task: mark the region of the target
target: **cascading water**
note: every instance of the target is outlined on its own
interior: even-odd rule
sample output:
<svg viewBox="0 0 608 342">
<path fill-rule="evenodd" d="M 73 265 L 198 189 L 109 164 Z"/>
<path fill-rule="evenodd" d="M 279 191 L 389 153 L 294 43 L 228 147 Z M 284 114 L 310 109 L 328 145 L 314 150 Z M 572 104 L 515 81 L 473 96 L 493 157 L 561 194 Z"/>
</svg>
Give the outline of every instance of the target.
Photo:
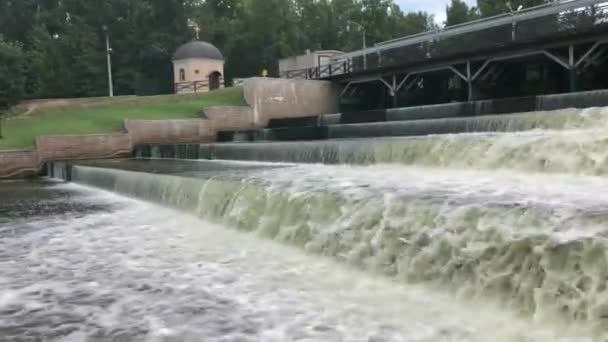
<svg viewBox="0 0 608 342">
<path fill-rule="evenodd" d="M 608 273 L 607 252 L 608 183 L 597 177 L 554 176 L 441 170 L 384 166 L 356 167 L 309 165 L 287 165 L 280 168 L 252 170 L 209 177 L 161 175 L 86 166 L 74 166 L 72 177 L 76 182 L 101 187 L 131 196 L 147 199 L 185 210 L 221 224 L 301 247 L 310 252 L 336 258 L 360 267 L 404 280 L 408 283 L 426 283 L 444 287 L 466 298 L 494 298 L 507 307 L 539 322 L 583 323 L 599 336 L 605 334 L 608 315 Z"/>
<path fill-rule="evenodd" d="M 57 270 L 60 284 L 65 273 L 102 284 L 104 279 L 87 274 L 106 263 L 115 267 L 119 275 L 109 270 L 116 291 L 128 297 L 137 315 L 145 315 L 143 302 L 156 300 L 147 290 L 131 292 L 141 286 L 125 280 L 132 269 L 162 301 L 146 309 L 158 319 L 133 336 L 179 336 L 182 340 L 194 331 L 208 334 L 210 341 L 256 340 L 267 341 L 518 341 L 608 342 L 608 132 L 608 110 L 598 108 L 546 114 L 526 114 L 502 118 L 486 117 L 480 126 L 497 119 L 502 132 L 438 135 L 410 138 L 359 139 L 295 143 L 205 145 L 176 148 L 169 157 L 252 160 L 267 162 L 150 160 L 80 162 L 63 175 L 75 183 L 161 204 L 167 209 L 114 197 L 102 203 L 123 207 L 116 212 L 125 222 L 116 222 L 106 215 L 93 216 L 83 213 L 81 226 L 69 226 L 70 233 L 52 230 L 33 233 L 44 257 L 58 250 L 85 249 L 74 255 L 71 269 L 50 256 L 49 263 Z M 194 215 L 222 228 L 184 231 L 182 226 L 196 226 L 192 217 L 186 223 L 170 209 Z M 380 281 L 389 280 L 389 284 L 362 285 L 363 274 L 344 270 L 344 266 L 321 264 L 325 259 L 351 265 Z M 12 303 L 14 296 L 22 296 L 38 305 L 36 288 L 0 299 L 0 321 L 6 314 L 3 301 Z M 222 320 L 195 321 L 206 315 L 191 311 L 207 304 Z M 225 255 L 227 261 L 209 262 L 201 262 L 202 254 Z M 134 332 L 129 320 L 108 325 Z M 217 289 L 215 282 L 222 283 L 220 293 L 236 303 L 211 296 Z M 21 265 L 11 265 L 12 277 L 22 279 Z M 88 336 L 116 333 L 104 326 Z M 98 250 L 106 252 L 81 261 L 82 255 Z M 99 316 L 98 311 L 85 311 L 78 318 Z M 248 276 L 224 276 L 224 268 Z M 162 270 L 147 276 L 148 268 L 156 265 Z M 198 293 L 195 284 L 201 282 L 208 292 Z M 67 224 L 60 219 L 52 220 L 51 227 Z M 15 237 L 20 248 L 31 242 Z M 223 330 L 229 331 L 232 339 L 221 339 Z M 230 227 L 249 234 L 229 233 Z M 16 246 L 7 242 L 2 251 Z M 230 306 L 235 315 L 224 315 Z M 99 225 L 105 228 L 83 232 Z"/>
<path fill-rule="evenodd" d="M 338 125 L 328 125 L 328 138 L 380 137 L 387 136 L 422 136 L 430 134 L 443 134 L 473 132 L 508 132 L 535 129 L 564 129 L 597 127 L 593 125 L 602 122 L 601 127 L 605 127 L 604 119 L 608 114 L 603 108 L 594 108 L 583 111 L 573 109 L 545 112 L 538 112 L 502 115 L 490 115 L 475 117 L 449 118 L 423 119 L 407 121 L 392 121 L 386 122 Z"/>
<path fill-rule="evenodd" d="M 137 152 L 139 157 L 168 158 L 238 160 L 304 163 L 349 164 L 368 165 L 386 163 L 445 168 L 494 170 L 503 169 L 532 172 L 602 175 L 608 173 L 608 108 L 592 108 L 584 110 L 566 110 L 543 114 L 535 113 L 501 117 L 485 117 L 488 122 L 497 121 L 500 127 L 519 127 L 522 131 L 475 133 L 432 135 L 420 137 L 331 140 L 307 142 L 253 143 L 138 147 Z M 471 123 L 475 122 L 475 118 L 467 118 Z"/>
</svg>

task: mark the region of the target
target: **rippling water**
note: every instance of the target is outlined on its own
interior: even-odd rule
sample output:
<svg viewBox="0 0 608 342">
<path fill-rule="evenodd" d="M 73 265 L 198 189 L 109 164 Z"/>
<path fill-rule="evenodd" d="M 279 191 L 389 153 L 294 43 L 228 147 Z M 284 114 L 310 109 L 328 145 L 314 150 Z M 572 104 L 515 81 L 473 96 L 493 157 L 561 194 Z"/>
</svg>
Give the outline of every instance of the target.
<svg viewBox="0 0 608 342">
<path fill-rule="evenodd" d="M 500 132 L 434 135 L 412 138 L 335 140 L 318 142 L 151 147 L 152 156 L 178 156 L 246 160 L 259 162 L 136 160 L 80 162 L 69 171 L 73 184 L 44 181 L 0 183 L 0 341 L 211 341 L 524 342 L 608 342 L 608 216 L 608 109 L 597 108 L 456 120 L 469 132 L 492 130 Z M 431 124 L 449 128 L 454 120 L 415 123 L 420 126 Z"/>
<path fill-rule="evenodd" d="M 261 239 L 254 235 L 234 232 L 180 212 L 101 191 L 74 185 L 23 182 L 0 185 L 3 196 L 12 191 L 23 195 L 19 202 L 0 201 L 0 270 L 0 340 L 6 341 L 421 341 L 590 341 L 577 329 L 531 323 L 495 306 L 479 301 L 465 301 L 425 287 L 402 284 L 304 253 L 300 250 Z"/>
</svg>

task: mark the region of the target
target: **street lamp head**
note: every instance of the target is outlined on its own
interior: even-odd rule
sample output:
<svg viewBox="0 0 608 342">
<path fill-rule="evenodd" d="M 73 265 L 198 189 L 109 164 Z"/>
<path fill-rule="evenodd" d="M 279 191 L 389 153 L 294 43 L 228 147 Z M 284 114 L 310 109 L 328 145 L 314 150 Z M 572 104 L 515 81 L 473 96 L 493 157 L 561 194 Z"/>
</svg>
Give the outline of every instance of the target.
<svg viewBox="0 0 608 342">
<path fill-rule="evenodd" d="M 108 26 L 107 25 L 103 25 L 102 28 L 104 32 L 107 32 L 108 30 Z"/>
</svg>

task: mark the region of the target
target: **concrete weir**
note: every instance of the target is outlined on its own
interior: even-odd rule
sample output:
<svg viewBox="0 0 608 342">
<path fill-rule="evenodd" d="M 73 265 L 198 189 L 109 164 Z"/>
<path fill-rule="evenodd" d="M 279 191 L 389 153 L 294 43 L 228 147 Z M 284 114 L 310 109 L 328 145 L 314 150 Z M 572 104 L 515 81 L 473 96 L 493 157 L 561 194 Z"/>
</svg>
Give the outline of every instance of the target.
<svg viewBox="0 0 608 342">
<path fill-rule="evenodd" d="M 257 141 L 318 140 L 375 137 L 420 136 L 434 134 L 450 134 L 480 132 L 504 132 L 537 129 L 551 129 L 573 120 L 584 120 L 584 117 L 576 117 L 577 109 L 590 108 L 587 115 L 595 115 L 602 112 L 602 108 L 608 105 L 608 91 L 602 90 L 569 94 L 477 101 L 360 112 L 322 115 L 315 124 L 304 127 L 297 125 L 270 128 L 259 131 L 244 140 Z"/>
<path fill-rule="evenodd" d="M 323 115 L 320 119 L 320 125 L 353 124 L 375 122 L 385 122 L 452 118 L 473 117 L 502 114 L 548 111 L 571 108 L 578 108 L 603 107 L 608 105 L 608 90 L 591 91 L 563 94 L 545 95 L 499 99 L 449 103 L 433 105 L 375 110 L 371 111 Z"/>
<path fill-rule="evenodd" d="M 126 133 L 105 135 L 39 137 L 36 141 L 36 150 L 0 153 L 0 178 L 35 175 L 43 164 L 50 161 L 110 158 L 131 156 L 146 157 L 198 159 L 233 159 L 301 162 L 342 162 L 353 158 L 336 157 L 333 149 L 344 150 L 331 142 L 324 143 L 268 144 L 269 141 L 346 139 L 380 137 L 409 137 L 445 134 L 495 132 L 512 132 L 536 130 L 554 130 L 603 127 L 607 115 L 608 95 L 607 90 L 568 94 L 447 104 L 441 105 L 392 109 L 358 113 L 328 114 L 336 107 L 332 100 L 335 90 L 329 82 L 261 79 L 257 78 L 246 81 L 244 95 L 251 107 L 212 108 L 205 110 L 203 119 L 181 120 L 127 120 L 124 125 Z M 237 140 L 267 142 L 256 144 L 225 144 L 216 142 Z M 308 148 L 304 158 L 299 152 L 294 154 L 285 149 L 300 150 Z"/>
<path fill-rule="evenodd" d="M 18 201 L 18 210 L 8 222 L 2 250 L 20 252 L 15 263 L 6 263 L 7 277 L 17 285 L 40 282 L 40 259 L 50 278 L 47 288 L 60 290 L 53 305 L 67 314 L 59 319 L 82 323 L 83 330 L 104 318 L 109 293 L 112 303 L 126 303 L 125 317 L 132 315 L 132 309 L 177 323 L 172 331 L 191 333 L 196 327 L 215 326 L 182 314 L 215 318 L 197 308 L 218 306 L 205 298 L 212 287 L 215 293 L 225 286 L 245 285 L 222 295 L 222 300 L 251 294 L 251 278 L 260 276 L 259 291 L 235 305 L 231 302 L 218 314 L 222 321 L 245 303 L 254 303 L 235 318 L 237 330 L 220 328 L 217 341 L 224 340 L 226 331 L 253 331 L 251 340 L 259 340 L 260 330 L 250 330 L 250 315 L 278 305 L 260 296 L 267 294 L 288 300 L 269 315 L 260 317 L 261 327 L 318 302 L 304 317 L 286 317 L 290 332 L 295 322 L 308 322 L 329 307 L 321 295 L 338 298 L 339 318 L 320 317 L 318 330 L 309 326 L 280 340 L 295 340 L 314 331 L 327 332 L 328 322 L 337 322 L 340 331 L 348 330 L 342 317 L 364 313 L 343 297 L 344 284 L 356 281 L 358 277 L 342 276 L 333 290 L 312 290 L 299 302 L 294 302 L 306 289 L 305 284 L 319 285 L 336 274 L 339 264 L 368 273 L 376 280 L 387 279 L 420 305 L 391 297 L 383 307 L 374 298 L 386 296 L 386 289 L 346 286 L 371 297 L 364 300 L 378 310 L 349 326 L 356 328 L 385 312 L 390 319 L 373 325 L 377 327 L 403 327 L 405 332 L 375 339 L 367 326 L 356 336 L 329 335 L 310 337 L 316 341 L 345 340 L 510 342 L 515 341 L 543 342 L 606 341 L 608 239 L 608 107 L 463 118 L 433 119 L 443 122 L 470 120 L 472 133 L 291 142 L 142 145 L 135 149 L 141 158 L 49 163 L 47 172 L 54 178 L 69 180 L 70 184 L 52 184 L 56 192 L 80 193 L 72 203 L 55 199 L 41 202 L 42 211 L 59 202 L 71 212 L 23 220 L 20 214 L 31 210 L 29 201 Z M 287 268 L 288 278 L 277 278 L 277 268 L 298 250 L 308 257 L 316 254 L 337 263 L 330 268 L 310 266 L 314 259 L 300 260 Z M 287 253 L 268 257 L 266 239 L 289 246 Z M 56 320 L 45 321 L 47 312 L 34 311 L 42 334 L 48 334 L 48 326 L 56 326 Z M 40 299 L 39 286 L 15 296 L 30 303 Z M 305 269 L 317 269 L 319 276 L 302 282 L 295 278 Z M 16 327 L 24 320 L 20 311 L 3 310 Z M 428 304 L 436 298 L 459 309 L 454 311 Z M 140 327 L 138 318 L 124 326 L 111 326 L 112 331 Z M 207 336 L 205 331 L 176 337 L 176 341 Z M 432 289 L 438 293 L 422 296 L 412 288 Z M 235 233 L 226 241 L 212 240 L 226 232 Z M 207 268 L 202 260 L 216 246 Z M 469 318 L 474 325 L 464 325 L 453 318 Z M 233 261 L 240 266 L 227 271 L 221 268 Z M 81 295 L 100 290 L 91 301 Z M 254 259 L 260 261 L 243 270 L 242 265 Z M 287 285 L 296 283 L 293 294 L 285 292 Z M 482 316 L 497 320 L 490 328 Z M 402 308 L 411 318 L 395 312 L 394 307 Z M 503 313 L 513 315 L 511 321 L 496 315 Z M 249 251 L 241 237 L 253 242 Z M 270 324 L 271 336 L 276 336 L 276 326 Z M 486 126 L 497 131 L 476 132 Z M 416 320 L 430 306 L 423 321 Z M 514 332 L 500 333 L 500 326 Z M 38 248 L 32 257 L 30 245 Z"/>
</svg>

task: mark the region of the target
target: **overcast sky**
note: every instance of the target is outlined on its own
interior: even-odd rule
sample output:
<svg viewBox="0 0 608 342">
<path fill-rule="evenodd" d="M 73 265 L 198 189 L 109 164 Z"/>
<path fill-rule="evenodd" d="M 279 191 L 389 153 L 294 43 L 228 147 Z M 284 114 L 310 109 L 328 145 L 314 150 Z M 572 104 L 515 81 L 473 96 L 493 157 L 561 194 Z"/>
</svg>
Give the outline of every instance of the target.
<svg viewBox="0 0 608 342">
<path fill-rule="evenodd" d="M 445 7 L 452 0 L 394 0 L 399 5 L 403 12 L 418 11 L 425 11 L 435 15 L 435 19 L 437 23 L 443 24 L 446 18 L 445 13 Z M 466 0 L 464 1 L 470 5 L 475 6 L 477 2 L 476 0 Z"/>
</svg>

